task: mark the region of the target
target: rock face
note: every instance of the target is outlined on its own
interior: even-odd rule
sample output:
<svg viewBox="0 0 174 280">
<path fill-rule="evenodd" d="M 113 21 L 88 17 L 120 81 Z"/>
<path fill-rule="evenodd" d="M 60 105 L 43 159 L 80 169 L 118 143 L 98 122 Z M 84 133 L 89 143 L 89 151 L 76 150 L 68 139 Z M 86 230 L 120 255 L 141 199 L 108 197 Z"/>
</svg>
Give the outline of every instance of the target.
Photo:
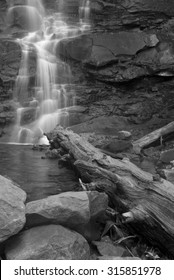
<svg viewBox="0 0 174 280">
<path fill-rule="evenodd" d="M 172 0 L 168 0 L 166 4 L 166 1 L 164 0 L 156 1 L 144 0 L 138 1 L 140 0 L 125 0 L 120 3 L 122 4 L 124 8 L 128 9 L 129 12 L 134 13 L 141 11 L 143 12 L 148 11 L 159 13 L 162 12 L 167 15 L 170 16 L 174 15 L 174 9 L 173 2 Z"/>
<path fill-rule="evenodd" d="M 61 55 L 64 59 L 66 58 L 73 59 L 78 61 L 82 61 L 86 59 L 88 57 L 90 57 L 92 48 L 92 39 L 87 36 L 83 35 L 82 36 L 74 38 L 75 39 L 65 39 L 61 41 L 60 42 L 57 46 L 57 56 Z"/>
<path fill-rule="evenodd" d="M 82 114 L 76 114 L 73 121 L 70 116 L 70 124 L 76 132 L 93 132 L 94 128 L 100 133 L 107 133 L 115 135 L 118 130 L 114 123 L 116 119 L 124 118 L 120 129 L 129 130 L 129 126 L 148 124 L 145 133 L 151 132 L 153 127 L 157 128 L 173 120 L 174 112 L 172 105 L 174 101 L 173 92 L 174 83 L 173 79 L 174 73 L 174 45 L 173 41 L 174 25 L 174 4 L 173 0 L 167 1 L 123 0 L 114 1 L 110 0 L 90 0 L 91 16 L 90 14 L 91 31 L 86 31 L 82 37 L 79 32 L 78 37 L 60 41 L 56 48 L 57 55 L 70 64 L 72 72 L 72 82 L 74 89 L 76 105 L 86 108 Z M 0 99 L 8 99 L 14 88 L 14 83 L 20 64 L 21 52 L 14 39 L 24 34 L 27 28 L 27 18 L 25 14 L 27 1 L 17 0 L 3 0 L 0 5 L 1 20 L 0 24 L 1 44 L 10 39 L 15 55 L 10 50 L 0 56 L 2 62 L 0 68 Z M 73 26 L 79 19 L 79 6 L 83 1 L 76 0 L 58 1 L 43 0 L 43 4 L 50 15 L 54 11 L 65 13 L 68 18 L 68 24 Z M 31 65 L 30 83 L 35 84 L 36 62 L 33 51 L 29 60 Z M 14 119 L 14 112 L 10 111 L 3 114 L 1 124 L 5 125 Z M 9 27 L 5 26 L 4 20 L 7 9 L 7 3 L 11 10 L 12 16 L 9 20 Z M 59 71 L 57 83 L 65 83 L 63 64 Z M 32 114 L 27 113 L 23 123 L 30 122 Z M 19 20 L 15 15 L 20 14 Z M 21 90 L 21 99 L 24 94 Z M 18 19 L 18 25 L 15 24 Z"/>
<path fill-rule="evenodd" d="M 0 207 L 1 211 L 0 226 L 0 242 L 2 242 L 7 239 L 11 236 L 16 234 L 17 233 L 24 227 L 25 221 L 25 207 L 24 203 L 26 199 L 26 193 L 22 190 L 19 188 L 9 180 L 2 176 L 0 176 Z"/>
<path fill-rule="evenodd" d="M 89 246 L 87 242 L 81 235 L 77 233 L 67 229 L 59 225 L 51 225 L 47 226 L 36 227 L 32 229 L 24 231 L 17 236 L 12 238 L 8 243 L 6 247 L 5 253 L 8 260 L 76 260 L 80 260 L 89 259 L 90 253 Z"/>
<path fill-rule="evenodd" d="M 4 0 L 2 0 L 0 3 L 0 35 L 2 31 L 3 32 L 5 28 L 6 17 L 7 5 L 6 1 Z"/>
<path fill-rule="evenodd" d="M 2 82 L 14 82 L 18 74 L 19 69 L 20 65 L 21 57 L 21 49 L 19 44 L 11 40 L 5 39 L 1 39 L 0 42 L 0 78 Z"/>
<path fill-rule="evenodd" d="M 139 77 L 155 75 L 168 76 L 173 76 L 174 74 L 173 66 L 174 58 L 174 47 L 173 43 L 163 42 L 159 42 L 158 36 L 152 33 L 150 34 L 143 32 L 129 32 L 121 31 L 123 32 L 106 33 L 95 35 L 89 35 L 78 37 L 79 38 L 65 40 L 60 43 L 57 48 L 57 52 L 65 59 L 71 59 L 81 61 L 89 74 L 91 74 L 95 79 L 107 82 L 125 82 Z"/>
<path fill-rule="evenodd" d="M 49 223 L 60 224 L 67 227 L 78 231 L 88 223 L 92 219 L 97 217 L 106 210 L 108 204 L 108 200 L 107 195 L 103 193 L 93 192 L 88 192 L 82 191 L 84 192 L 70 192 L 62 193 L 58 195 L 51 196 L 45 199 L 34 201 L 27 203 L 26 208 L 26 213 L 27 221 L 26 223 L 27 227 L 32 227 L 38 225 Z"/>
<path fill-rule="evenodd" d="M 8 12 L 7 18 L 7 22 L 10 27 L 17 26 L 22 28 L 31 32 L 33 32 L 37 30 L 41 27 L 42 21 L 42 19 L 40 15 L 35 8 L 30 6 L 30 7 L 20 5 L 16 5 L 18 6 L 11 7 Z M 34 15 L 33 16 L 33 20 L 31 23 L 30 14 Z"/>
</svg>

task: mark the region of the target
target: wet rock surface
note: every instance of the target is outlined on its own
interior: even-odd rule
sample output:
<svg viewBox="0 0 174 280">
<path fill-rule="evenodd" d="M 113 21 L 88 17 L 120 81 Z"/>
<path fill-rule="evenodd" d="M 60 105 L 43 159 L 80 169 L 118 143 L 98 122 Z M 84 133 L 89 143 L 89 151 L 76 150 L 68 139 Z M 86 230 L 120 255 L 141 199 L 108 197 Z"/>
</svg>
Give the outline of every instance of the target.
<svg viewBox="0 0 174 280">
<path fill-rule="evenodd" d="M 47 226 L 36 227 L 32 229 L 24 231 L 20 234 L 9 241 L 6 247 L 6 256 L 8 260 L 70 260 L 79 259 L 83 260 L 85 259 L 89 259 L 90 253 L 89 246 L 87 242 L 81 235 L 77 233 L 67 229 L 59 225 L 49 225 Z"/>
</svg>

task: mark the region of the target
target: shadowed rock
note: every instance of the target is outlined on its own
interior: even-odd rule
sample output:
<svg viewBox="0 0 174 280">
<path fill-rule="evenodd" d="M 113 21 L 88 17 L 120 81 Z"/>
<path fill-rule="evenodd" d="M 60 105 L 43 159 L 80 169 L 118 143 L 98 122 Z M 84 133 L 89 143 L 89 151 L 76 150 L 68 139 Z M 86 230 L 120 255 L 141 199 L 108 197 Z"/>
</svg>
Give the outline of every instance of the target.
<svg viewBox="0 0 174 280">
<path fill-rule="evenodd" d="M 81 235 L 77 233 L 67 229 L 59 225 L 51 225 L 47 226 L 36 227 L 25 231 L 21 233 L 17 236 L 11 239 L 7 244 L 5 252 L 8 260 L 76 260 L 74 259 L 80 260 L 89 259 L 90 253 L 89 246 L 87 242 Z"/>
</svg>

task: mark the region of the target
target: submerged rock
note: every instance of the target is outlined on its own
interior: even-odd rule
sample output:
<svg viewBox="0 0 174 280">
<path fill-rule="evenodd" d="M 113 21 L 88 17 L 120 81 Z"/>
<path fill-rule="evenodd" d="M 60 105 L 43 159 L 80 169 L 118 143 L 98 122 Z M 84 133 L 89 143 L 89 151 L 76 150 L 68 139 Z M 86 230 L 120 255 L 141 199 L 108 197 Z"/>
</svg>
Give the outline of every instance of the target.
<svg viewBox="0 0 174 280">
<path fill-rule="evenodd" d="M 17 236 L 8 241 L 5 251 L 6 256 L 7 260 L 76 260 L 74 259 L 80 260 L 89 259 L 90 255 L 90 251 L 89 246 L 86 240 L 80 234 L 73 231 L 67 229 L 59 225 L 49 225 L 47 226 L 42 226 L 33 228 L 22 232 Z"/>
<path fill-rule="evenodd" d="M 26 199 L 26 194 L 23 190 L 19 188 L 11 181 L 2 176 L 0 176 L 0 207 L 1 211 L 0 226 L 0 242 L 2 242 L 7 239 L 11 236 L 14 235 L 20 231 L 24 226 L 26 220 L 25 217 L 25 207 L 24 203 Z"/>
</svg>

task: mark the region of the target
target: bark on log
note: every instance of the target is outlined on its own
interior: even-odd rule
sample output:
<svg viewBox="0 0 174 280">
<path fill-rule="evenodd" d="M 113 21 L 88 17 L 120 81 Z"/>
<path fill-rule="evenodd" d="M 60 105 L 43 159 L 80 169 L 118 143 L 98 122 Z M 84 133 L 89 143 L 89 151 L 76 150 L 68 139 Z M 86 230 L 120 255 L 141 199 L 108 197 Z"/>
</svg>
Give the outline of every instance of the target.
<svg viewBox="0 0 174 280">
<path fill-rule="evenodd" d="M 59 127 L 52 133 L 51 137 L 56 143 L 59 142 L 60 146 L 69 154 L 74 166 L 77 168 L 80 173 L 82 182 L 88 183 L 91 188 L 99 191 L 103 191 L 107 193 L 110 199 L 111 206 L 122 215 L 126 222 L 138 233 L 143 236 L 152 244 L 159 247 L 163 250 L 167 252 L 170 256 L 174 257 L 174 185 L 171 183 L 161 178 L 154 178 L 153 175 L 142 170 L 126 159 L 121 160 L 113 158 L 104 154 L 80 136 L 68 130 Z"/>
<path fill-rule="evenodd" d="M 152 132 L 137 140 L 132 143 L 133 145 L 134 150 L 136 153 L 140 153 L 140 151 L 144 148 L 148 146 L 154 142 L 158 140 L 163 141 L 163 137 L 172 133 L 174 133 L 174 122 L 171 122 L 165 126 Z"/>
</svg>

